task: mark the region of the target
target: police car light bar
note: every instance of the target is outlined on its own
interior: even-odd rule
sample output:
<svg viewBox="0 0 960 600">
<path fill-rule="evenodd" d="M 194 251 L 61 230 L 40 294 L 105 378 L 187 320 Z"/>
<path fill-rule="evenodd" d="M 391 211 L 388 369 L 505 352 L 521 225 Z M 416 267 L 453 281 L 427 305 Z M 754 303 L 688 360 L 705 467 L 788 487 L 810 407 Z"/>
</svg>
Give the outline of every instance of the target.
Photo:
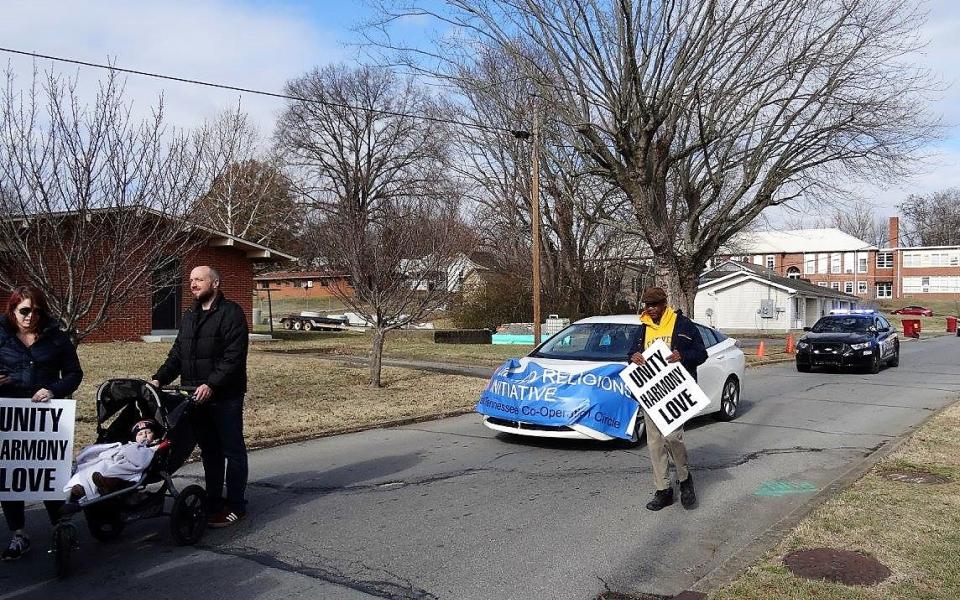
<svg viewBox="0 0 960 600">
<path fill-rule="evenodd" d="M 876 314 L 876 311 L 873 309 L 834 309 L 830 311 L 830 315 L 869 315 Z"/>
</svg>

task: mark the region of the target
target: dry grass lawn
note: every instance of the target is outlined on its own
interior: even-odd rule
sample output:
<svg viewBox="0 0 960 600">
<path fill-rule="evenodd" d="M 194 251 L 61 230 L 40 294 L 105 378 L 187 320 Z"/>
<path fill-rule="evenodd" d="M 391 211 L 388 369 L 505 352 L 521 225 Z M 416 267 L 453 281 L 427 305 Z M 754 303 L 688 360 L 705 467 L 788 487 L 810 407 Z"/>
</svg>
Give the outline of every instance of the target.
<svg viewBox="0 0 960 600">
<path fill-rule="evenodd" d="M 919 431 L 899 450 L 876 466 L 870 473 L 808 516 L 766 559 L 743 574 L 732 584 L 709 596 L 713 600 L 819 599 L 824 600 L 954 600 L 960 597 L 960 408 L 960 403 L 943 412 Z M 782 557 L 797 548 L 826 547 L 867 552 L 890 568 L 893 576 L 874 587 L 849 587 L 838 584 L 808 581 L 794 577 L 782 564 Z M 921 485 L 887 480 L 878 475 L 888 469 L 924 470 L 952 478 L 953 482 L 940 485 Z"/>
<path fill-rule="evenodd" d="M 248 365 L 250 384 L 245 406 L 245 432 L 249 445 L 262 446 L 350 428 L 371 426 L 400 419 L 447 413 L 472 408 L 486 382 L 479 379 L 428 373 L 403 369 L 384 368 L 384 389 L 372 389 L 365 385 L 368 370 L 338 365 L 308 356 L 274 354 L 261 351 L 269 345 L 280 343 L 252 344 Z M 95 436 L 95 395 L 97 387 L 106 379 L 122 377 L 149 378 L 166 356 L 169 344 L 124 343 L 81 344 L 79 351 L 85 374 L 84 381 L 76 395 L 78 402 L 77 448 L 92 442 Z"/>
<path fill-rule="evenodd" d="M 384 348 L 384 356 L 394 358 L 404 358 L 420 360 L 431 360 L 470 365 L 497 366 L 507 359 L 527 355 L 534 347 L 527 345 L 513 345 L 439 344 L 433 343 L 433 331 L 400 330 L 392 332 L 388 335 Z M 369 333 L 339 332 L 307 332 L 275 331 L 274 336 L 283 340 L 263 347 L 264 351 L 312 351 L 335 355 L 369 356 L 373 336 Z"/>
</svg>

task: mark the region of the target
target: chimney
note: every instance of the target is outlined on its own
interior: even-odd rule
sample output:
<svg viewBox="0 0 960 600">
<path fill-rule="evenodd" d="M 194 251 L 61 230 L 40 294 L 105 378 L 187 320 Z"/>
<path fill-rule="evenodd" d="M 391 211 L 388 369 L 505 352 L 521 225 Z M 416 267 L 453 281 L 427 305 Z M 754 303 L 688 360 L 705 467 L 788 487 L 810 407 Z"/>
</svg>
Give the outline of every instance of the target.
<svg viewBox="0 0 960 600">
<path fill-rule="evenodd" d="M 899 235 L 899 219 L 897 216 L 889 217 L 888 234 L 889 238 L 888 241 L 889 247 L 898 248 L 900 244 Z"/>
</svg>

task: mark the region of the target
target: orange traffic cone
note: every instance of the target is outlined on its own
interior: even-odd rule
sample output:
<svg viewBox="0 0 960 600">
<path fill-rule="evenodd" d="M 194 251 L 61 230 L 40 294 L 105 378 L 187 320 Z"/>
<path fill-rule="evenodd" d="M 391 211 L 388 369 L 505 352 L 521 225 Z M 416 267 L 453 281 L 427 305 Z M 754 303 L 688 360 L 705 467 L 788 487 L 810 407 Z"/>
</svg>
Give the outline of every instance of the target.
<svg viewBox="0 0 960 600">
<path fill-rule="evenodd" d="M 756 356 L 759 358 L 763 358 L 765 355 L 765 344 L 763 340 L 760 340 L 759 345 L 757 349 Z"/>
<path fill-rule="evenodd" d="M 786 342 L 786 350 L 785 350 L 787 354 L 791 354 L 795 352 L 795 348 L 794 339 L 792 334 L 788 334 Z"/>
</svg>

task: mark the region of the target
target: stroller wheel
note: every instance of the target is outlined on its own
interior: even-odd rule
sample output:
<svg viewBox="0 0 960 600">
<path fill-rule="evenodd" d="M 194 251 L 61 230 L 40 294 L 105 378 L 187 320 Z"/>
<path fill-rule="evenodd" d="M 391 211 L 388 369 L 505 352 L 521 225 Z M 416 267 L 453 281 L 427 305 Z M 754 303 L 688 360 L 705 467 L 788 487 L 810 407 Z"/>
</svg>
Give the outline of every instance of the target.
<svg viewBox="0 0 960 600">
<path fill-rule="evenodd" d="M 190 485 L 183 489 L 175 498 L 171 512 L 171 533 L 177 545 L 192 545 L 199 541 L 202 536 L 207 524 L 206 501 L 206 492 L 200 485 Z"/>
<path fill-rule="evenodd" d="M 58 523 L 54 530 L 51 552 L 54 556 L 55 570 L 57 578 L 64 578 L 68 576 L 70 572 L 70 560 L 72 551 L 76 544 L 76 528 L 71 522 Z"/>
<path fill-rule="evenodd" d="M 85 515 L 88 528 L 92 536 L 99 541 L 104 542 L 110 541 L 116 539 L 123 531 L 125 524 L 117 506 L 112 506 L 113 510 L 108 510 L 108 507 L 91 507 L 85 511 Z"/>
</svg>

